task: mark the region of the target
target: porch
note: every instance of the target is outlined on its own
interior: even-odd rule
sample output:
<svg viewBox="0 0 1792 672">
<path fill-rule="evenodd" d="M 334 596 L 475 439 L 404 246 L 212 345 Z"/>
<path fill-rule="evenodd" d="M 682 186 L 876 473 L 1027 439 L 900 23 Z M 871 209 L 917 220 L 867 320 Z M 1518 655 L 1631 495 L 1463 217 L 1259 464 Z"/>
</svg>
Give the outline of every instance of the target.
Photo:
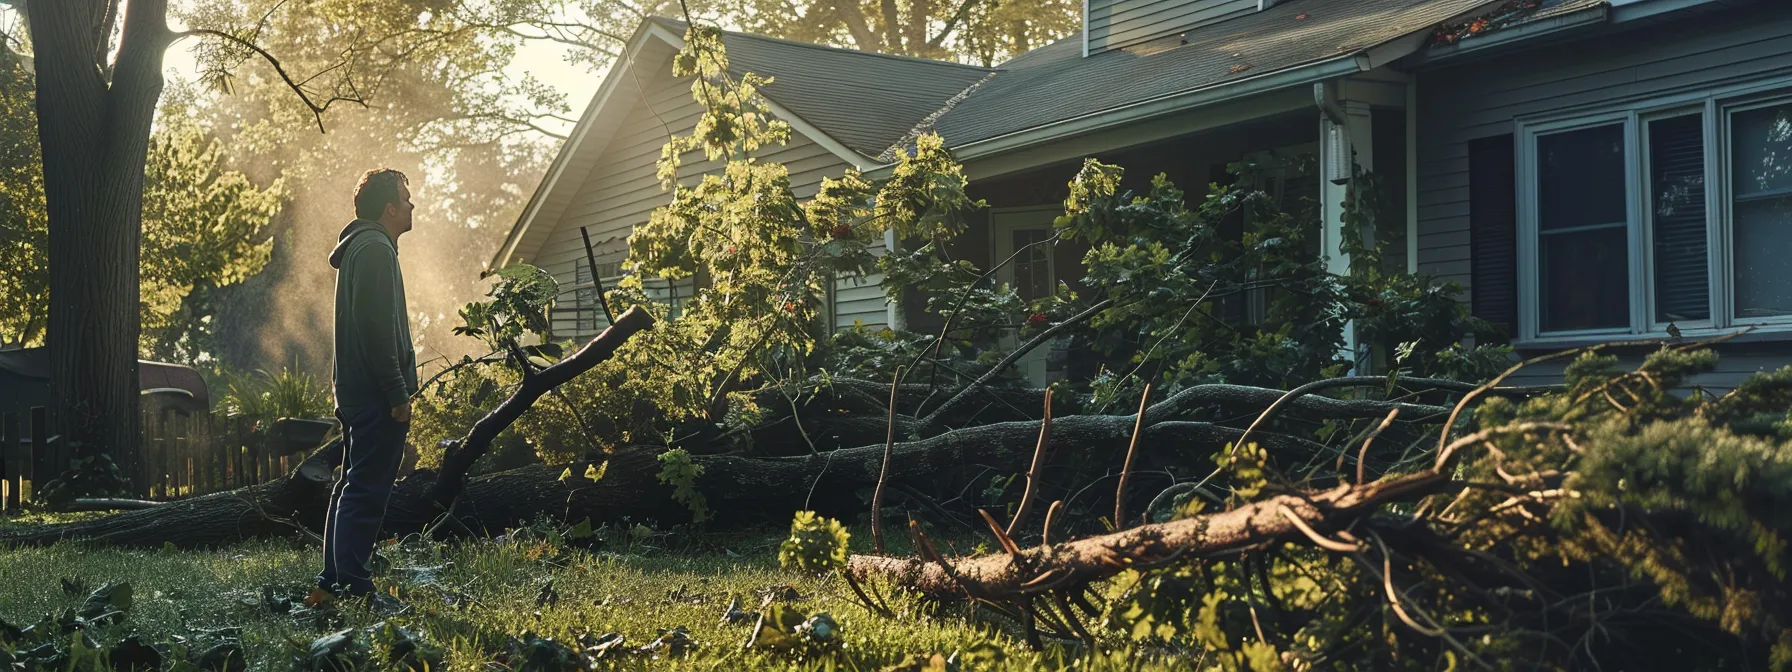
<svg viewBox="0 0 1792 672">
<path fill-rule="evenodd" d="M 1347 272 L 1350 261 L 1338 253 L 1343 234 L 1342 209 L 1352 171 L 1342 157 L 1352 156 L 1362 171 L 1379 173 L 1387 201 L 1407 205 L 1409 161 L 1405 83 L 1390 75 L 1316 84 L 1304 101 L 1287 91 L 1183 114 L 1146 124 L 1110 130 L 1032 151 L 1032 158 L 1046 162 L 1028 166 L 1011 156 L 964 163 L 972 178 L 970 196 L 987 201 L 989 208 L 973 216 L 966 232 L 947 245 L 946 254 L 996 270 L 990 282 L 1011 286 L 1028 303 L 1062 287 L 1084 294 L 1082 261 L 1089 247 L 1079 241 L 1053 240 L 1053 220 L 1062 214 L 1070 183 L 1088 156 L 1126 169 L 1121 189 L 1142 193 L 1160 173 L 1183 191 L 1191 208 L 1205 200 L 1211 185 L 1232 185 L 1237 179 L 1227 168 L 1237 162 L 1250 162 L 1264 167 L 1257 185 L 1288 213 L 1307 212 L 1332 272 Z M 1033 384 L 1093 376 L 1106 361 L 1063 340 L 1028 353 L 1019 364 L 1020 373 Z M 1384 262 L 1393 269 L 1406 269 L 1410 258 L 1408 227 L 1412 219 L 1410 206 L 1398 208 L 1398 218 L 1364 234 L 1387 245 Z M 903 329 L 931 334 L 943 327 L 940 316 L 925 312 L 925 296 L 904 295 L 898 319 Z M 1218 302 L 1226 320 L 1253 323 L 1263 303 L 1260 290 Z M 1241 236 L 1249 224 L 1236 212 L 1221 224 L 1227 236 Z M 1008 335 L 1001 346 L 1014 347 L 1019 341 Z M 1017 328 L 1027 315 L 1012 316 Z"/>
</svg>

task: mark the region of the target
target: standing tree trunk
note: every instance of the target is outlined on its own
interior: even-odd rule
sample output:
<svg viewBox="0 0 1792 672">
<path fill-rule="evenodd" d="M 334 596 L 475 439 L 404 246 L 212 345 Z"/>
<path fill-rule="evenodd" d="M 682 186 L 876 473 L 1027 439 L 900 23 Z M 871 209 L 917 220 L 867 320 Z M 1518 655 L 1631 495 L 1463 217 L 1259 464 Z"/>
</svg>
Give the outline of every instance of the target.
<svg viewBox="0 0 1792 672">
<path fill-rule="evenodd" d="M 106 67 L 111 19 L 122 0 L 32 0 L 28 18 L 34 42 L 39 129 L 49 230 L 50 311 L 47 338 L 51 363 L 51 422 L 62 439 L 48 459 L 53 473 L 62 473 L 76 457 L 109 455 L 124 465 L 134 458 L 138 441 L 139 256 L 144 169 L 154 111 L 164 83 L 160 72 L 164 52 L 173 37 L 166 25 L 166 0 L 133 0 L 126 15 L 115 67 Z"/>
</svg>

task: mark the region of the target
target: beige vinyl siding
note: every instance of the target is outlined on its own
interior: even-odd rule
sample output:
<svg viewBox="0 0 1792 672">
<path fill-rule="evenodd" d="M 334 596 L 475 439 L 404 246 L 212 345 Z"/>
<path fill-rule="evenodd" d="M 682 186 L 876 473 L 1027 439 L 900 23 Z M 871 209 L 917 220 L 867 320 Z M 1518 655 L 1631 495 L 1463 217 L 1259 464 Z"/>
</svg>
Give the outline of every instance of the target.
<svg viewBox="0 0 1792 672">
<path fill-rule="evenodd" d="M 889 326 L 888 300 L 882 286 L 882 276 L 878 273 L 872 273 L 862 277 L 837 278 L 835 282 L 834 305 L 834 326 L 836 331 L 851 329 L 858 323 L 874 331 Z"/>
<path fill-rule="evenodd" d="M 1260 0 L 1088 0 L 1085 30 L 1088 50 L 1090 54 L 1127 46 L 1170 35 L 1256 11 Z"/>
<path fill-rule="evenodd" d="M 582 184 L 535 259 L 523 260 L 549 270 L 562 285 L 561 307 L 573 307 L 577 267 L 584 263 L 585 251 L 579 228 L 587 227 L 599 267 L 622 260 L 627 248 L 627 237 L 634 227 L 647 221 L 655 209 L 669 203 L 671 196 L 657 180 L 657 161 L 670 134 L 687 134 L 693 129 L 702 111 L 691 95 L 689 79 L 674 79 L 667 73 L 655 77 L 643 72 L 633 81 L 624 81 L 618 95 L 627 95 L 631 104 L 626 117 Z M 789 144 L 760 151 L 761 160 L 784 164 L 790 173 L 793 190 L 800 199 L 814 195 L 824 178 L 840 176 L 849 167 L 842 159 L 814 141 L 793 130 Z M 697 183 L 703 174 L 719 170 L 723 163 L 708 161 L 700 151 L 684 155 L 679 180 L 686 185 Z M 574 315 L 561 313 L 555 316 L 555 337 L 581 339 L 594 335 L 593 331 L 580 329 Z M 876 311 L 878 324 L 886 322 L 883 309 L 868 311 L 858 288 L 838 294 L 852 301 L 848 313 L 866 321 Z M 677 289 L 678 297 L 688 298 L 694 290 L 687 279 Z M 600 315 L 593 328 L 600 329 L 605 325 Z M 658 285 L 657 292 L 666 293 L 671 288 Z"/>
</svg>

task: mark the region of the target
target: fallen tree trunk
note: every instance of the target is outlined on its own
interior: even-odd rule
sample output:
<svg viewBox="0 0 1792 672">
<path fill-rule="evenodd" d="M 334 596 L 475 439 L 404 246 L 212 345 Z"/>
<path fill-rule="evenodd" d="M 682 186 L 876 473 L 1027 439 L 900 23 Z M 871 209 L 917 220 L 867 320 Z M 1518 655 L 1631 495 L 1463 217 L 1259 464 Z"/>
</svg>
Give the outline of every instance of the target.
<svg viewBox="0 0 1792 672">
<path fill-rule="evenodd" d="M 61 512 L 92 512 L 134 510 L 151 508 L 165 504 L 165 502 L 148 500 L 121 498 L 77 498 L 57 508 Z"/>
<path fill-rule="evenodd" d="M 447 453 L 443 472 L 418 471 L 395 485 L 382 533 L 399 537 L 431 529 L 460 534 L 495 534 L 546 513 L 570 520 L 684 522 L 691 512 L 670 499 L 672 488 L 659 481 L 658 448 L 630 449 L 612 457 L 601 482 L 559 478 L 563 468 L 537 465 L 466 480 L 465 473 L 498 433 L 543 395 L 609 357 L 630 335 L 651 326 L 652 319 L 636 308 L 568 359 L 531 375 L 517 392 L 471 428 L 466 439 Z M 86 521 L 0 533 L 0 543 L 39 545 L 73 538 L 123 546 L 206 546 L 321 529 L 336 466 L 342 461 L 339 444 L 317 450 L 289 475 L 270 483 Z M 865 510 L 855 491 L 876 484 L 886 449 L 880 435 L 875 443 L 793 457 L 757 457 L 696 454 L 691 459 L 702 471 L 694 485 L 718 521 L 786 520 L 794 510 L 811 509 L 842 518 Z M 1205 385 L 1188 388 L 1148 408 L 1140 438 L 1144 453 L 1168 461 L 1196 461 L 1246 434 L 1246 429 L 1181 419 L 1192 409 L 1211 405 L 1257 407 L 1280 403 L 1286 412 L 1326 417 L 1373 418 L 1398 408 L 1407 417 L 1439 416 L 1445 409 L 1429 405 L 1367 400 L 1341 400 L 1232 385 Z M 1003 470 L 1022 470 L 1032 461 L 1039 422 L 1014 421 L 965 427 L 890 447 L 890 482 L 931 482 L 974 465 Z M 1055 420 L 1051 451 L 1096 466 L 1116 463 L 1132 435 L 1137 415 L 1069 416 Z M 1267 430 L 1249 435 L 1278 458 L 1307 459 L 1327 451 L 1320 443 Z M 457 525 L 435 524 L 449 514 Z"/>
<path fill-rule="evenodd" d="M 334 467 L 341 462 L 340 447 L 334 443 L 310 455 L 291 475 L 270 483 L 92 520 L 0 533 L 0 544 L 41 545 L 74 538 L 114 545 L 157 548 L 167 542 L 182 547 L 212 546 L 257 537 L 292 535 L 297 527 L 321 531 Z M 443 526 L 449 532 L 490 536 L 546 513 L 569 520 L 684 522 L 690 513 L 670 498 L 672 488 L 659 481 L 658 449 L 630 449 L 611 457 L 603 479 L 594 483 L 578 477 L 561 480 L 562 468 L 536 465 L 469 479 L 454 510 L 459 525 Z M 876 483 L 884 452 L 882 443 L 799 457 L 691 456 L 702 472 L 695 484 L 719 522 L 786 522 L 794 511 L 807 508 L 835 516 L 855 515 L 866 509 L 854 492 Z M 1013 422 L 967 428 L 892 446 L 891 483 L 930 481 L 974 463 L 1019 471 L 1030 461 L 1037 438 L 1038 422 Z M 1072 416 L 1054 421 L 1053 450 L 1117 463 L 1131 435 L 1133 416 Z M 401 536 L 424 531 L 444 513 L 432 497 L 438 474 L 421 470 L 396 484 L 381 536 Z M 1140 446 L 1202 457 L 1238 438 L 1243 430 L 1200 422 L 1172 421 L 1146 427 Z M 1324 449 L 1319 443 L 1260 431 L 1255 436 L 1274 453 L 1309 455 Z"/>
<path fill-rule="evenodd" d="M 1144 525 L 1105 535 L 1027 549 L 1014 553 L 1000 552 L 946 564 L 914 558 L 858 555 L 850 557 L 847 570 L 857 580 L 881 578 L 911 590 L 937 597 L 964 597 L 1002 602 L 1078 587 L 1116 575 L 1131 567 L 1231 552 L 1281 541 L 1311 539 L 1299 526 L 1303 524 L 1323 534 L 1381 506 L 1447 492 L 1457 485 L 1439 472 L 1426 472 L 1354 486 L 1341 486 L 1332 491 L 1266 498 L 1233 510 L 1159 524 Z"/>
<path fill-rule="evenodd" d="M 868 381 L 836 379 L 828 386 L 818 388 L 793 412 L 790 401 L 775 393 L 762 393 L 759 403 L 772 413 L 773 420 L 751 431 L 755 447 L 811 447 L 821 451 L 880 443 L 890 428 L 887 414 L 889 383 L 882 384 L 883 401 L 872 397 L 880 388 Z M 1199 410 L 1211 411 L 1211 416 L 1241 418 L 1246 423 L 1286 394 L 1283 390 L 1230 384 L 1204 384 L 1185 388 L 1151 406 L 1145 419 L 1148 425 L 1184 418 Z M 1291 399 L 1281 413 L 1310 420 L 1341 419 L 1380 419 L 1397 408 L 1402 424 L 1439 422 L 1450 414 L 1449 406 L 1368 399 L 1341 399 L 1316 395 L 1303 395 Z M 977 424 L 1032 420 L 1043 409 L 1044 389 L 998 388 L 985 394 L 1002 396 L 1008 403 L 992 405 L 987 412 L 948 417 L 947 422 L 962 420 L 969 424 L 973 415 L 989 416 Z M 925 385 L 907 384 L 898 396 L 896 436 L 908 436 L 921 429 L 921 422 L 906 414 L 928 391 Z M 1415 388 L 1459 390 L 1449 381 L 1412 379 Z M 1385 377 L 1335 379 L 1357 387 L 1386 385 Z M 1532 395 L 1551 388 L 1498 388 L 1498 393 L 1514 396 Z M 1069 402 L 1054 402 L 1054 416 L 1071 417 Z M 1030 409 L 1031 417 L 1015 417 L 1008 405 Z M 953 393 L 948 389 L 933 391 L 935 395 Z"/>
</svg>

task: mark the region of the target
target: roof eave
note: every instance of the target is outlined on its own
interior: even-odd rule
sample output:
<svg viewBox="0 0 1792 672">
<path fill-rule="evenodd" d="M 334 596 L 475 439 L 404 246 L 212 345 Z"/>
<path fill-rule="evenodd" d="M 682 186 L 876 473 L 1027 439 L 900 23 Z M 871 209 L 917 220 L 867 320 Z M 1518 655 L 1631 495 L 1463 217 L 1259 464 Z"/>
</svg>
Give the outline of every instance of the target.
<svg viewBox="0 0 1792 672">
<path fill-rule="evenodd" d="M 880 164 L 874 159 L 852 149 L 824 131 L 803 119 L 778 103 L 770 91 L 760 90 L 760 95 L 764 100 L 769 111 L 779 120 L 783 121 L 798 133 L 814 141 L 856 169 L 863 171 L 875 167 Z M 682 49 L 684 45 L 683 37 L 656 22 L 648 21 L 649 30 L 675 48 Z"/>
<path fill-rule="evenodd" d="M 953 156 L 961 163 L 985 159 L 1042 145 L 1068 138 L 1259 94 L 1352 74 L 1370 69 L 1366 53 L 1359 52 L 1261 74 L 1248 78 L 1197 88 L 1066 119 L 952 147 Z M 895 164 L 888 163 L 866 172 L 868 177 L 877 178 L 887 177 Z"/>
<path fill-rule="evenodd" d="M 586 137 L 594 123 L 603 113 L 614 90 L 650 40 L 658 40 L 676 49 L 684 46 L 683 36 L 648 18 L 637 29 L 624 52 L 625 57 L 613 66 L 553 161 L 544 178 L 532 194 L 523 211 L 494 256 L 490 268 L 501 268 L 516 259 L 519 246 L 536 220 L 542 218 L 542 208 L 547 196 L 559 187 L 568 165 L 584 146 Z M 776 117 L 790 125 L 793 130 L 814 141 L 853 167 L 862 171 L 874 168 L 880 163 L 852 149 L 776 102 L 771 95 L 764 95 L 768 108 Z"/>
<path fill-rule="evenodd" d="M 1429 28 L 1369 46 L 1363 47 L 1330 58 L 1289 67 L 1246 78 L 1187 90 L 951 147 L 954 157 L 962 163 L 1022 150 L 1075 136 L 1151 119 L 1205 106 L 1242 99 L 1250 96 L 1368 71 L 1389 64 L 1420 51 L 1429 32 Z M 1459 13 L 1450 20 L 1473 15 L 1497 4 L 1503 0 L 1487 0 Z M 864 173 L 871 178 L 887 178 L 895 164 L 887 163 Z"/>
<path fill-rule="evenodd" d="M 495 270 L 508 265 L 515 258 L 516 249 L 540 212 L 545 197 L 552 192 L 563 175 L 568 164 L 581 148 L 591 127 L 606 105 L 626 69 L 631 66 L 651 35 L 651 22 L 643 22 L 623 52 L 625 58 L 613 64 L 585 111 L 551 163 L 543 180 L 532 193 L 516 223 L 510 230 L 493 259 L 488 270 Z"/>
<path fill-rule="evenodd" d="M 1467 56 L 1481 56 L 1490 50 L 1507 47 L 1524 42 L 1547 37 L 1558 37 L 1566 33 L 1608 23 L 1611 17 L 1611 6 L 1601 4 L 1504 29 L 1453 44 L 1430 47 L 1412 54 L 1403 64 L 1414 68 L 1452 62 Z"/>
</svg>

